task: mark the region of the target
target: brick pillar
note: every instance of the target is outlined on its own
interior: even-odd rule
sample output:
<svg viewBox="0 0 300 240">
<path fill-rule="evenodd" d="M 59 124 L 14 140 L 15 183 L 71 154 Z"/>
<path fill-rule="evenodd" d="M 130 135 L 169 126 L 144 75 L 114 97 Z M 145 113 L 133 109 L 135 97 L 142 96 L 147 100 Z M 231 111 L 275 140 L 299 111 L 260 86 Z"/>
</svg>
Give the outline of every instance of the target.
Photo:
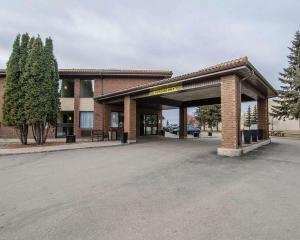
<svg viewBox="0 0 300 240">
<path fill-rule="evenodd" d="M 235 75 L 230 75 L 221 78 L 221 108 L 222 130 L 222 147 L 230 149 L 238 149 L 240 145 L 240 122 L 241 100 L 241 90 L 239 78 Z"/>
<path fill-rule="evenodd" d="M 111 125 L 111 106 L 108 104 L 104 103 L 103 106 L 103 130 L 105 135 L 108 136 L 108 133 L 110 129 Z"/>
<path fill-rule="evenodd" d="M 128 142 L 136 142 L 136 101 L 130 98 L 132 97 L 129 96 L 125 96 L 124 99 L 124 132 L 127 132 L 128 134 Z"/>
<path fill-rule="evenodd" d="M 93 128 L 99 130 L 103 130 L 103 123 L 104 117 L 103 108 L 104 110 L 103 104 L 98 102 L 95 99 L 94 104 L 94 115 Z"/>
<path fill-rule="evenodd" d="M 269 117 L 268 110 L 268 100 L 267 98 L 265 99 L 258 99 L 257 101 L 257 105 L 258 123 L 258 129 L 262 129 L 263 131 L 263 139 L 269 139 L 269 124 L 268 115 Z"/>
<path fill-rule="evenodd" d="M 104 119 L 103 104 L 98 102 L 99 101 L 94 100 L 94 119 L 93 128 L 99 130 L 103 130 L 103 121 Z M 94 96 L 98 96 L 102 95 L 102 83 L 103 79 L 95 79 L 94 82 Z"/>
<path fill-rule="evenodd" d="M 179 138 L 181 139 L 185 139 L 183 138 L 187 137 L 187 108 L 185 107 L 180 107 L 179 110 L 179 127 L 180 125 Z"/>
<path fill-rule="evenodd" d="M 158 113 L 158 134 L 163 128 L 163 120 L 162 111 L 161 109 Z"/>
<path fill-rule="evenodd" d="M 77 137 L 81 137 L 81 134 L 79 126 L 80 120 L 80 79 L 75 79 L 74 82 L 74 133 Z"/>
</svg>

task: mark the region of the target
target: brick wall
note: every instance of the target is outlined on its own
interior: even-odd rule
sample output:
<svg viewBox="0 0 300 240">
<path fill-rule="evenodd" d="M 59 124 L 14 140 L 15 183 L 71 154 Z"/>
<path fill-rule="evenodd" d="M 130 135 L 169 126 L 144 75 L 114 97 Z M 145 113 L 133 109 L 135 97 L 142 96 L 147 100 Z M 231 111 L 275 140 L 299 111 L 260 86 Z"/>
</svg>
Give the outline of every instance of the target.
<svg viewBox="0 0 300 240">
<path fill-rule="evenodd" d="M 221 78 L 221 103 L 222 125 L 222 147 L 235 149 L 239 148 L 240 142 L 240 116 L 241 102 L 240 83 L 239 78 L 235 75 L 230 75 Z"/>
<path fill-rule="evenodd" d="M 80 79 L 75 79 L 74 82 L 74 134 L 78 137 L 82 136 L 81 135 L 81 131 L 79 127 L 80 121 Z"/>
<path fill-rule="evenodd" d="M 258 122 L 258 129 L 263 129 L 263 139 L 268 139 L 269 137 L 269 124 L 268 115 L 269 117 L 268 110 L 268 99 L 259 99 L 258 101 L 257 99 L 257 104 Z"/>
<path fill-rule="evenodd" d="M 107 93 L 147 83 L 159 80 L 162 78 L 152 77 L 144 77 L 146 78 L 138 77 L 106 77 L 104 78 L 98 78 L 94 80 L 94 96 L 98 96 L 104 93 Z M 95 101 L 94 104 L 94 129 L 103 129 L 107 132 L 110 127 L 110 112 L 114 110 L 120 109 L 120 107 L 115 107 L 111 110 L 111 106 L 105 106 L 102 104 Z M 74 132 L 77 136 L 81 137 L 81 129 L 79 128 L 80 120 L 80 79 L 75 79 L 74 86 Z M 2 111 L 4 88 L 4 78 L 0 79 L 0 137 L 7 138 L 18 138 L 14 128 L 2 126 Z M 49 137 L 55 137 L 55 129 L 52 129 L 49 133 Z M 29 136 L 31 139 L 32 135 L 30 130 Z M 121 109 L 123 112 L 123 105 Z"/>
<path fill-rule="evenodd" d="M 150 77 L 144 78 L 128 78 L 122 77 L 124 78 L 109 77 L 105 77 L 103 83 L 103 92 L 104 94 L 117 91 L 120 90 L 136 86 L 155 81 L 159 80 L 161 79 L 155 78 L 148 78 Z"/>
<path fill-rule="evenodd" d="M 125 96 L 124 99 L 124 132 L 127 132 L 128 134 L 128 140 L 132 140 L 132 141 L 136 140 L 136 118 L 136 101 L 130 98 L 132 97 L 128 96 Z"/>
</svg>

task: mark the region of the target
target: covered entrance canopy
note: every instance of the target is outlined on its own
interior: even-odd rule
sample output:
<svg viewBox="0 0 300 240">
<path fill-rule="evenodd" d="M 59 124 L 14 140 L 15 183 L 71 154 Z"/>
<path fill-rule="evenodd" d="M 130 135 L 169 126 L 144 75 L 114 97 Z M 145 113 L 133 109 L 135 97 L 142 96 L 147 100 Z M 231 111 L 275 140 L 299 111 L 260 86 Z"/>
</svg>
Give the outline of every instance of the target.
<svg viewBox="0 0 300 240">
<path fill-rule="evenodd" d="M 186 135 L 187 107 L 215 104 L 221 104 L 222 113 L 222 146 L 217 150 L 224 155 L 240 154 L 241 143 L 240 134 L 240 122 L 241 102 L 256 100 L 258 111 L 258 128 L 262 129 L 264 133 L 264 139 L 268 139 L 268 98 L 278 95 L 275 90 L 270 84 L 249 61 L 247 57 L 238 59 L 215 65 L 198 71 L 171 78 L 165 79 L 107 94 L 96 96 L 95 100 L 102 104 L 120 104 L 124 106 L 124 131 L 128 133 L 129 140 L 136 141 L 136 107 L 149 107 L 159 109 L 169 109 L 177 106 L 180 110 L 180 138 L 184 138 Z"/>
</svg>

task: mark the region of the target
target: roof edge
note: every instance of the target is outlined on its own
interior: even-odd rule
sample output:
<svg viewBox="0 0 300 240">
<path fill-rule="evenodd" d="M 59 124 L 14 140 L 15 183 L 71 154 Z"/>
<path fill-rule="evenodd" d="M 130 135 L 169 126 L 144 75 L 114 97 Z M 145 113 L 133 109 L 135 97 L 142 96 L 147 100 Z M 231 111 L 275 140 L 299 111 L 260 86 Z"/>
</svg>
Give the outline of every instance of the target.
<svg viewBox="0 0 300 240">
<path fill-rule="evenodd" d="M 144 84 L 137 86 L 121 90 L 105 94 L 99 96 L 95 96 L 94 99 L 99 100 L 105 100 L 111 98 L 120 97 L 124 95 L 141 91 L 162 85 L 176 83 L 181 80 L 184 81 L 197 77 L 204 77 L 221 74 L 227 72 L 231 72 L 239 69 L 242 67 L 247 68 L 252 71 L 254 71 L 257 76 L 267 88 L 271 89 L 275 96 L 277 95 L 277 91 L 273 87 L 263 76 L 250 62 L 246 56 L 240 58 L 228 61 L 208 67 L 202 69 L 198 71 L 169 78 L 168 79 L 164 79 L 150 83 Z"/>
<path fill-rule="evenodd" d="M 141 70 L 127 69 L 58 69 L 59 73 L 62 77 L 64 75 L 69 76 L 73 76 L 71 75 L 78 76 L 147 76 L 168 77 L 168 78 L 172 76 L 173 72 L 170 70 L 147 70 L 139 69 Z M 0 69 L 0 76 L 6 76 L 6 69 Z"/>
</svg>

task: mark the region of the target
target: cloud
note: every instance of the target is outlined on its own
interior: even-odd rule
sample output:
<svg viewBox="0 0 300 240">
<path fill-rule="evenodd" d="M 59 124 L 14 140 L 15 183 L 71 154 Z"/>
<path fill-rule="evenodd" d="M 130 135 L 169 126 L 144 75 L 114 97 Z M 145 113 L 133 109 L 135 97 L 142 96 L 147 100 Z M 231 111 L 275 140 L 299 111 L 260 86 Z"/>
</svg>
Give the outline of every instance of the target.
<svg viewBox="0 0 300 240">
<path fill-rule="evenodd" d="M 28 32 L 33 35 L 39 34 L 43 37 L 51 36 L 54 41 L 55 52 L 60 67 L 129 68 L 140 68 L 171 69 L 176 74 L 192 71 L 227 60 L 247 55 L 254 64 L 274 86 L 278 87 L 277 77 L 279 72 L 286 64 L 287 49 L 300 20 L 297 10 L 300 6 L 300 2 L 295 0 L 281 1 L 250 1 L 240 1 L 236 0 L 226 1 L 213 0 L 209 1 L 178 1 L 164 0 L 141 1 L 135 0 L 119 1 L 61 1 L 57 0 L 51 1 L 11 1 L 3 0 L 0 11 L 0 68 L 4 68 L 8 58 L 12 43 L 17 33 Z"/>
</svg>

